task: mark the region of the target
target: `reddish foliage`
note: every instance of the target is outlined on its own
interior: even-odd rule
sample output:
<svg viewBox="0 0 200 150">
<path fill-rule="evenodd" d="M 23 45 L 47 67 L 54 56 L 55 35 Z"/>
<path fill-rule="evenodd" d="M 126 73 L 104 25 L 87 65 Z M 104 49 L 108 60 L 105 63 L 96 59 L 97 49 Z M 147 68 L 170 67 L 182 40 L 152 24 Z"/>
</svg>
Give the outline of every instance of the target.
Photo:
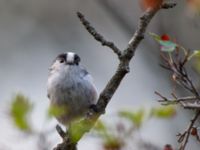
<svg viewBox="0 0 200 150">
<path fill-rule="evenodd" d="M 197 134 L 197 128 L 193 127 L 191 130 L 191 135 L 196 136 L 197 136 L 198 132 Z"/>
<path fill-rule="evenodd" d="M 166 145 L 165 145 L 163 150 L 173 150 L 172 146 L 168 144 Z"/>
<path fill-rule="evenodd" d="M 195 5 L 193 6 L 197 5 L 198 7 L 199 3 L 200 5 L 199 0 L 187 0 L 187 4 L 190 5 Z"/>
<path fill-rule="evenodd" d="M 161 5 L 163 2 L 163 0 L 140 0 L 140 5 L 143 11 L 144 10 L 145 10 L 149 8 L 154 9 L 158 9 Z"/>
<path fill-rule="evenodd" d="M 187 4 L 189 9 L 193 12 L 195 13 L 196 11 L 196 13 L 200 11 L 200 0 L 187 0 Z"/>
</svg>

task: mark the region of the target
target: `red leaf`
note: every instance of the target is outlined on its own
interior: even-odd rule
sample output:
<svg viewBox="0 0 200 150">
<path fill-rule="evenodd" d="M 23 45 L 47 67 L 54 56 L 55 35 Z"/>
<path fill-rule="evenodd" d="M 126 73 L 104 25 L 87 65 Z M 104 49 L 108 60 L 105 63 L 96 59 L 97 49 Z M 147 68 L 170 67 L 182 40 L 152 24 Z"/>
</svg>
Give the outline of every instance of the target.
<svg viewBox="0 0 200 150">
<path fill-rule="evenodd" d="M 145 10 L 149 8 L 154 9 L 158 9 L 161 5 L 163 2 L 163 0 L 140 0 L 140 5 L 142 10 Z"/>
<path fill-rule="evenodd" d="M 165 145 L 163 150 L 173 150 L 172 146 L 168 144 L 166 145 Z"/>
<path fill-rule="evenodd" d="M 193 127 L 191 130 L 191 135 L 195 136 L 199 133 L 197 133 L 197 128 Z"/>
</svg>

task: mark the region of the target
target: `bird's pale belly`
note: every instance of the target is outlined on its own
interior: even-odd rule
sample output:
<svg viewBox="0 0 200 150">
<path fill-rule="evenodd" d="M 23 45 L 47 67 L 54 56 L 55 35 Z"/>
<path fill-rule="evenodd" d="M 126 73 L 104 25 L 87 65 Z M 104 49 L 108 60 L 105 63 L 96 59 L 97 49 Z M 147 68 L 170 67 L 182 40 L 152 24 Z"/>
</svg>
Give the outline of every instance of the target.
<svg viewBox="0 0 200 150">
<path fill-rule="evenodd" d="M 65 88 L 61 87 L 57 87 L 56 89 L 52 90 L 50 97 L 51 105 L 52 108 L 55 108 L 55 110 L 58 110 L 58 114 L 59 115 L 55 116 L 60 123 L 68 125 L 67 124 L 70 122 L 80 118 L 81 117 L 83 117 L 91 104 L 89 102 L 90 97 L 89 92 L 87 95 L 87 91 L 90 91 L 88 90 L 85 91 L 81 88 L 80 87 L 84 85 L 77 84 L 77 86 L 69 87 Z M 84 94 L 82 93 L 85 92 Z"/>
<path fill-rule="evenodd" d="M 96 104 L 97 97 L 97 93 L 96 89 L 88 75 L 85 75 L 83 71 L 77 66 L 68 66 L 67 69 L 62 70 L 58 70 L 52 71 L 48 79 L 47 88 L 48 96 L 50 100 L 50 104 L 52 108 L 56 108 L 57 109 L 59 113 L 55 115 L 55 116 L 59 122 L 66 126 L 73 121 L 79 118 L 84 116 L 89 108 L 92 104 Z"/>
</svg>

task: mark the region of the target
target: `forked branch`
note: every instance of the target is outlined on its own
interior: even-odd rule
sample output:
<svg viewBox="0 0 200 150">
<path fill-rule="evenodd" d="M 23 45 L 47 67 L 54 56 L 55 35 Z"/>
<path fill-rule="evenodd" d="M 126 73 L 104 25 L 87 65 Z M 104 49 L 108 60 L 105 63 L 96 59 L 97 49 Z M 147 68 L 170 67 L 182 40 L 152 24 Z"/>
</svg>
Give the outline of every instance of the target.
<svg viewBox="0 0 200 150">
<path fill-rule="evenodd" d="M 145 32 L 150 22 L 159 9 L 147 9 L 140 18 L 138 27 L 125 50 L 120 50 L 114 43 L 107 40 L 99 33 L 96 30 L 89 22 L 84 16 L 84 15 L 79 12 L 78 11 L 77 15 L 81 22 L 89 33 L 98 41 L 103 45 L 109 47 L 117 55 L 119 59 L 119 63 L 116 71 L 107 84 L 102 92 L 101 92 L 95 109 L 90 109 L 87 114 L 85 118 L 79 122 L 70 126 L 67 133 L 65 138 L 63 138 L 63 142 L 57 146 L 54 150 L 75 150 L 76 148 L 76 144 L 82 137 L 86 132 L 89 132 L 94 125 L 96 121 L 105 111 L 106 107 L 110 101 L 112 97 L 116 91 L 125 75 L 129 72 L 129 64 L 134 55 L 137 48 L 141 41 L 144 37 Z M 173 6 L 170 4 L 164 4 L 163 6 L 171 8 L 175 6 L 173 3 Z M 75 138 L 71 137 L 69 137 L 75 133 L 78 134 Z"/>
</svg>

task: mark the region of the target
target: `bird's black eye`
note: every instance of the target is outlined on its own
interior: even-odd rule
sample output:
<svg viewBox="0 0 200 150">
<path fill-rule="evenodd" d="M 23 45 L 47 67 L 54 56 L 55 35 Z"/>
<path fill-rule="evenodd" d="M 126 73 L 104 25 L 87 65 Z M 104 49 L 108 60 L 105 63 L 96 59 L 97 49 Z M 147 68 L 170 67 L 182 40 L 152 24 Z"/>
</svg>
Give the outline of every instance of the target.
<svg viewBox="0 0 200 150">
<path fill-rule="evenodd" d="M 66 55 L 67 54 L 63 53 L 59 55 L 58 55 L 56 59 L 57 61 L 58 59 L 59 63 L 64 63 L 66 60 Z"/>
<path fill-rule="evenodd" d="M 75 54 L 74 58 L 74 62 L 77 66 L 78 65 L 80 61 L 80 57 L 76 54 Z"/>
<path fill-rule="evenodd" d="M 62 59 L 61 58 L 60 63 L 64 63 L 65 61 L 66 60 Z"/>
</svg>

